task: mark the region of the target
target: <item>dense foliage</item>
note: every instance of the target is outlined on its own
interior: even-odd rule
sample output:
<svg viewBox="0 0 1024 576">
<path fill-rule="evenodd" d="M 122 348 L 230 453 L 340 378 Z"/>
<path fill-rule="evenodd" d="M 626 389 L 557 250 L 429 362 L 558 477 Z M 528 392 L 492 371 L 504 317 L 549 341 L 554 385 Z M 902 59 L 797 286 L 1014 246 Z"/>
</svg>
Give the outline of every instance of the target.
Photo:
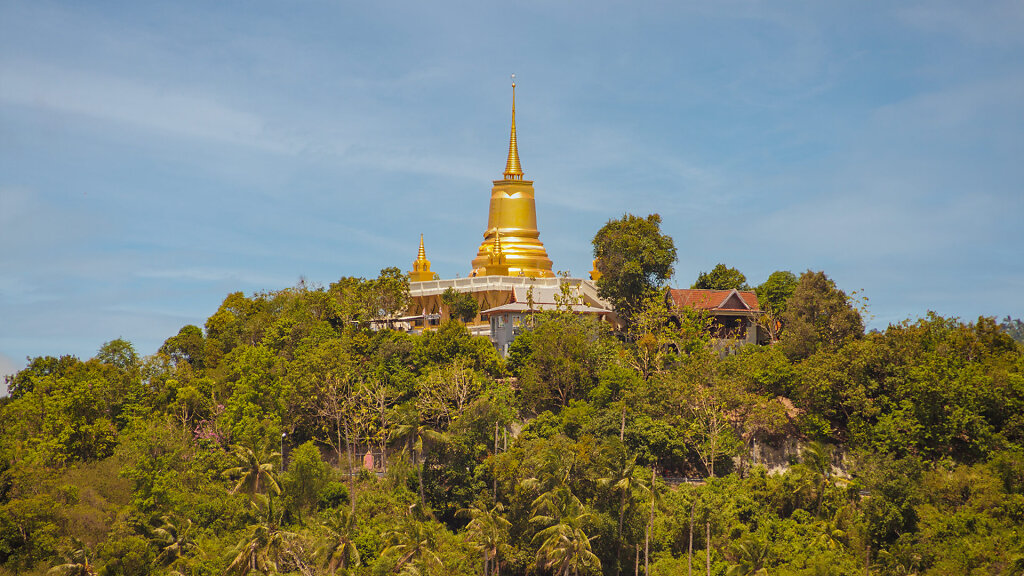
<svg viewBox="0 0 1024 576">
<path fill-rule="evenodd" d="M 617 338 L 605 325 L 564 312 L 542 313 L 518 336 L 507 359 L 456 321 L 419 336 L 367 326 L 405 302 L 402 279 L 387 269 L 378 280 L 345 278 L 327 288 L 306 286 L 257 295 L 230 294 L 202 327 L 185 326 L 153 355 L 141 358 L 126 340 L 109 341 L 92 359 L 39 357 L 8 381 L 9 396 L 0 403 L 0 574 L 519 574 L 703 574 L 1024 574 L 1024 351 L 992 318 L 966 323 L 933 314 L 868 335 L 844 294 L 821 272 L 771 283 L 790 291 L 780 344 L 722 354 L 699 316 L 666 309 L 656 293 L 636 305 L 632 338 Z"/>
</svg>

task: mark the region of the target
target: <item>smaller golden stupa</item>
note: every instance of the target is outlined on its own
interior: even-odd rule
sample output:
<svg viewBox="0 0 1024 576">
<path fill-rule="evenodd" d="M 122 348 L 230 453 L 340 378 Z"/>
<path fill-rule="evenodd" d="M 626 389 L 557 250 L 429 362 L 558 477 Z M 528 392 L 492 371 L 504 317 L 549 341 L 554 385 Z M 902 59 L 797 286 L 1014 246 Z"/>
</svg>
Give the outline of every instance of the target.
<svg viewBox="0 0 1024 576">
<path fill-rule="evenodd" d="M 539 237 L 537 225 L 533 182 L 524 180 L 518 152 L 515 116 L 515 81 L 512 85 L 512 120 L 508 158 L 502 180 L 494 181 L 491 194 L 488 223 L 481 246 L 472 262 L 472 276 L 493 275 L 539 277 L 553 277 L 552 264 Z M 499 258 L 505 261 L 495 267 L 492 257 L 500 249 Z"/>
<path fill-rule="evenodd" d="M 421 233 L 418 255 L 417 259 L 413 262 L 413 270 L 409 272 L 410 281 L 415 282 L 430 281 L 435 279 L 435 274 L 430 269 L 430 261 L 426 259 L 423 236 Z"/>
<path fill-rule="evenodd" d="M 509 276 L 509 267 L 501 245 L 500 235 L 495 235 L 494 245 L 489 257 L 491 261 L 486 265 L 484 275 L 493 276 Z"/>
</svg>

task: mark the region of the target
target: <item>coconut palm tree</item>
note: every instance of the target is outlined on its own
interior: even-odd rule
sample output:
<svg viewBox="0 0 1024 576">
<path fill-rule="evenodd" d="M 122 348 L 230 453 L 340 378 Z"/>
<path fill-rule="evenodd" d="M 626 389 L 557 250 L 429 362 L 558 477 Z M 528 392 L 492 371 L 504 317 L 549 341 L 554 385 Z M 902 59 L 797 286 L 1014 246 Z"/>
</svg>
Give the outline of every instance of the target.
<svg viewBox="0 0 1024 576">
<path fill-rule="evenodd" d="M 734 550 L 738 557 L 739 563 L 730 565 L 725 576 L 767 576 L 768 572 L 764 565 L 768 555 L 768 548 L 766 544 L 750 535 L 748 535 L 734 545 Z"/>
<path fill-rule="evenodd" d="M 418 489 L 421 507 L 425 507 L 424 487 L 423 483 L 424 455 L 428 446 L 432 444 L 444 443 L 448 440 L 446 435 L 433 429 L 428 424 L 417 422 L 398 426 L 396 430 L 396 437 L 405 438 L 411 446 L 417 465 L 418 481 L 419 485 Z"/>
<path fill-rule="evenodd" d="M 47 573 L 63 576 L 95 576 L 95 568 L 92 563 L 91 558 L 92 555 L 87 546 L 80 540 L 76 538 L 72 538 L 73 549 L 66 554 L 64 558 L 67 562 L 51 567 Z"/>
<path fill-rule="evenodd" d="M 245 576 L 253 571 L 264 573 L 276 573 L 278 569 L 278 561 L 285 547 L 287 540 L 294 538 L 296 534 L 280 529 L 280 515 L 275 515 L 272 499 L 265 499 L 265 514 L 259 523 L 249 526 L 246 535 L 234 549 L 235 555 L 223 574 L 228 575 Z M 263 506 L 254 502 L 253 506 L 262 512 Z"/>
<path fill-rule="evenodd" d="M 827 550 L 835 550 L 843 547 L 847 534 L 842 528 L 845 518 L 849 511 L 848 507 L 843 507 L 836 511 L 831 518 L 826 518 L 817 523 L 823 532 L 815 539 L 816 544 L 820 547 Z"/>
<path fill-rule="evenodd" d="M 542 494 L 533 501 L 531 523 L 547 526 L 534 535 L 533 542 L 540 542 L 535 562 L 539 567 L 551 571 L 558 576 L 577 576 L 599 571 L 601 567 L 600 559 L 592 552 L 591 541 L 596 537 L 588 537 L 584 526 L 593 520 L 593 514 L 587 512 L 579 499 L 563 484 L 551 490 Z"/>
<path fill-rule="evenodd" d="M 262 485 L 266 487 L 267 491 L 275 495 L 280 495 L 281 491 L 280 485 L 275 478 L 273 460 L 280 457 L 279 452 L 262 449 L 254 450 L 248 447 L 235 445 L 232 454 L 238 465 L 224 471 L 223 476 L 229 478 L 239 477 L 238 481 L 230 493 L 234 494 L 243 489 L 251 496 L 259 492 Z"/>
<path fill-rule="evenodd" d="M 328 538 L 323 549 L 326 567 L 329 573 L 334 574 L 339 568 L 344 572 L 350 567 L 360 566 L 361 558 L 353 540 L 355 532 L 355 516 L 346 510 L 338 509 L 329 514 L 321 526 L 327 534 Z"/>
<path fill-rule="evenodd" d="M 493 574 L 497 576 L 500 572 L 500 554 L 509 548 L 507 543 L 509 530 L 511 523 L 503 516 L 504 508 L 500 503 L 489 509 L 482 506 L 475 506 L 458 511 L 460 515 L 472 518 L 466 528 L 470 538 L 483 555 L 483 576 L 489 576 L 492 564 L 494 569 Z"/>
<path fill-rule="evenodd" d="M 433 531 L 424 523 L 408 516 L 401 529 L 387 532 L 384 539 L 392 544 L 382 552 L 382 556 L 397 556 L 393 570 L 397 573 L 403 574 L 418 573 L 423 567 L 433 567 L 440 570 L 444 569 L 443 563 L 435 551 L 436 545 Z"/>
<path fill-rule="evenodd" d="M 595 537 L 588 537 L 581 525 L 592 515 L 586 513 L 573 517 L 566 517 L 560 522 L 538 532 L 533 541 L 540 541 L 536 559 L 537 565 L 546 570 L 551 570 L 556 576 L 576 576 L 598 572 L 601 567 L 600 559 L 591 551 L 591 542 Z"/>
<path fill-rule="evenodd" d="M 191 520 L 185 520 L 183 527 L 179 528 L 180 522 L 177 526 L 169 516 L 161 516 L 161 525 L 151 531 L 152 540 L 160 550 L 154 561 L 159 566 L 169 566 L 180 560 L 193 551 L 197 550 L 197 545 L 189 535 L 192 525 Z"/>
<path fill-rule="evenodd" d="M 627 458 L 625 447 L 620 444 L 614 449 L 613 464 L 608 476 L 598 479 L 598 484 L 609 489 L 620 496 L 619 514 L 616 547 L 618 552 L 616 558 L 617 564 L 621 561 L 622 545 L 622 537 L 624 518 L 628 505 L 632 505 L 632 496 L 638 485 L 636 458 Z"/>
</svg>

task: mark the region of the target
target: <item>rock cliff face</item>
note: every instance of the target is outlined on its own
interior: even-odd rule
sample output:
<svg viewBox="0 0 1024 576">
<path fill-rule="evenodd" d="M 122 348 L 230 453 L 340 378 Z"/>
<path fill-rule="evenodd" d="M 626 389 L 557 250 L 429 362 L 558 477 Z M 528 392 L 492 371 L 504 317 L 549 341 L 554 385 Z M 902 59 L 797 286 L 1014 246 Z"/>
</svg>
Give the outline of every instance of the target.
<svg viewBox="0 0 1024 576">
<path fill-rule="evenodd" d="M 753 441 L 750 450 L 746 453 L 733 458 L 733 463 L 735 470 L 744 472 L 755 466 L 764 466 L 769 474 L 782 474 L 792 465 L 800 462 L 802 453 L 808 442 L 794 438 L 787 438 L 776 444 Z M 847 466 L 847 452 L 842 446 L 832 446 L 832 474 L 841 477 L 848 477 Z"/>
</svg>

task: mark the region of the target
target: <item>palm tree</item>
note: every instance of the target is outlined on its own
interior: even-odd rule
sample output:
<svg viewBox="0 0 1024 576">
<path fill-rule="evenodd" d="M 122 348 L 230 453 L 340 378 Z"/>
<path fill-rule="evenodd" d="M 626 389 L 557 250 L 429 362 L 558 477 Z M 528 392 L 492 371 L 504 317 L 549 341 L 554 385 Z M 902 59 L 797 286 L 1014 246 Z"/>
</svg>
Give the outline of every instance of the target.
<svg viewBox="0 0 1024 576">
<path fill-rule="evenodd" d="M 179 529 L 168 516 L 161 516 L 161 525 L 151 531 L 153 542 L 159 547 L 160 551 L 155 559 L 155 563 L 162 566 L 169 566 L 180 560 L 188 553 L 197 549 L 197 545 L 189 535 L 192 525 L 191 520 L 186 520 L 183 529 Z"/>
<path fill-rule="evenodd" d="M 619 515 L 617 537 L 617 572 L 622 572 L 618 565 L 621 561 L 622 547 L 622 536 L 625 513 L 627 509 L 627 504 L 632 504 L 631 498 L 638 484 L 636 458 L 627 458 L 625 448 L 620 444 L 615 452 L 615 460 L 609 476 L 598 479 L 598 484 L 620 494 Z"/>
<path fill-rule="evenodd" d="M 490 509 L 478 506 L 460 510 L 458 514 L 472 518 L 467 527 L 470 538 L 475 544 L 476 548 L 483 553 L 483 576 L 488 576 L 493 561 L 494 576 L 500 574 L 500 555 L 507 547 L 508 531 L 512 524 L 502 515 L 504 507 L 499 503 Z"/>
<path fill-rule="evenodd" d="M 339 567 L 343 572 L 350 567 L 359 566 L 361 559 L 358 551 L 352 539 L 355 532 L 355 516 L 346 510 L 339 509 L 330 514 L 321 525 L 329 537 L 323 550 L 325 555 L 327 571 L 333 574 Z"/>
<path fill-rule="evenodd" d="M 836 511 L 831 519 L 825 518 L 818 523 L 822 530 L 822 532 L 816 540 L 816 544 L 820 547 L 827 550 L 835 550 L 841 548 L 844 544 L 847 534 L 842 528 L 844 517 L 848 511 L 848 507 L 843 507 Z"/>
<path fill-rule="evenodd" d="M 91 560 L 92 555 L 87 546 L 80 540 L 73 537 L 72 540 L 73 547 L 71 551 L 64 556 L 66 563 L 54 566 L 50 568 L 47 574 L 51 573 L 62 576 L 95 576 L 95 570 Z"/>
<path fill-rule="evenodd" d="M 421 507 L 425 507 L 425 502 L 423 482 L 423 473 L 424 465 L 423 456 L 429 444 L 443 443 L 447 441 L 446 435 L 433 429 L 427 424 L 418 421 L 414 424 L 405 424 L 397 427 L 396 436 L 405 437 L 407 442 L 412 443 L 412 449 L 417 465 L 418 481 L 419 485 L 418 489 Z"/>
<path fill-rule="evenodd" d="M 768 555 L 768 548 L 766 544 L 750 535 L 748 535 L 733 546 L 738 557 L 739 563 L 730 565 L 725 576 L 767 576 L 768 570 L 763 565 Z"/>
<path fill-rule="evenodd" d="M 820 510 L 826 488 L 830 482 L 831 474 L 832 447 L 818 441 L 814 441 L 805 446 L 801 453 L 801 465 L 810 477 L 805 477 L 803 483 L 797 487 L 796 491 L 813 491 L 815 499 L 815 513 L 817 514 Z"/>
<path fill-rule="evenodd" d="M 278 569 L 277 561 L 283 550 L 287 540 L 297 535 L 280 529 L 280 515 L 275 516 L 271 499 L 266 499 L 266 515 L 259 523 L 249 526 L 246 535 L 235 548 L 236 555 L 223 574 L 228 575 L 246 576 L 252 571 L 264 573 L 276 573 Z M 261 509 L 259 505 L 253 503 L 254 508 Z"/>
<path fill-rule="evenodd" d="M 271 494 L 280 495 L 281 489 L 274 475 L 274 467 L 272 461 L 276 458 L 280 457 L 280 453 L 273 451 L 268 452 L 262 449 L 258 451 L 243 446 L 235 445 L 233 451 L 233 455 L 238 465 L 224 471 L 223 476 L 228 478 L 241 477 L 230 493 L 234 494 L 244 488 L 250 497 L 259 491 L 262 483 Z"/>
<path fill-rule="evenodd" d="M 568 518 L 537 533 L 533 539 L 541 541 L 536 558 L 537 564 L 559 576 L 578 576 L 599 571 L 601 567 L 599 558 L 592 552 L 590 543 L 595 537 L 588 537 L 580 524 L 591 514 L 583 514 L 576 517 Z"/>
<path fill-rule="evenodd" d="M 433 566 L 443 571 L 444 566 L 440 558 L 434 550 L 436 546 L 433 533 L 425 523 L 408 517 L 401 529 L 392 531 L 385 534 L 385 539 L 393 543 L 382 552 L 382 556 L 397 555 L 397 559 L 393 570 L 397 573 L 406 574 L 419 573 L 420 568 Z"/>
<path fill-rule="evenodd" d="M 581 502 L 564 484 L 540 495 L 533 503 L 530 522 L 548 526 L 534 535 L 533 542 L 540 542 L 536 558 L 537 565 L 559 576 L 579 575 L 599 571 L 601 567 L 600 559 L 592 552 L 590 543 L 596 537 L 588 537 L 583 526 L 593 520 L 593 514 L 587 512 Z"/>
</svg>

